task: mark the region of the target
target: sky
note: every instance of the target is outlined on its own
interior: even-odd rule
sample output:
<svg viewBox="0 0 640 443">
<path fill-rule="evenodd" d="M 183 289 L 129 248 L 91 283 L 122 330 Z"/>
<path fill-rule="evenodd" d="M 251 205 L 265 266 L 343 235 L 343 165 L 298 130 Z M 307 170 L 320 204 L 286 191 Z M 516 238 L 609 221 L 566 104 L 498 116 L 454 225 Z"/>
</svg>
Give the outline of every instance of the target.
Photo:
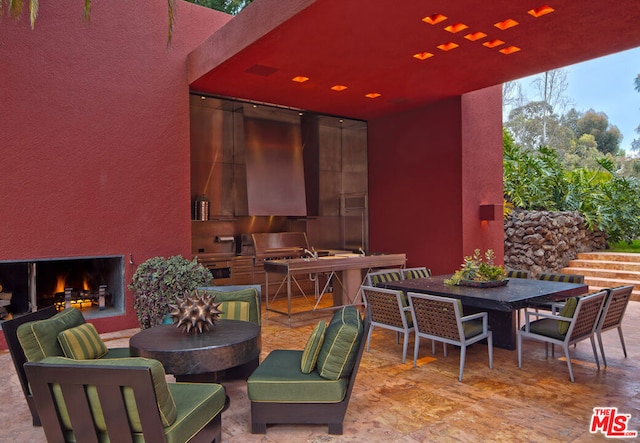
<svg viewBox="0 0 640 443">
<path fill-rule="evenodd" d="M 630 150 L 631 142 L 640 135 L 634 131 L 640 124 L 640 93 L 634 89 L 634 80 L 640 73 L 640 47 L 566 67 L 568 88 L 565 94 L 572 102 L 572 107 L 581 112 L 585 112 L 591 108 L 598 112 L 604 112 L 608 117 L 609 123 L 618 127 L 624 137 L 620 146 L 629 154 L 633 154 Z M 535 76 L 521 79 L 523 89 L 525 89 L 529 99 L 534 99 L 530 85 Z"/>
</svg>

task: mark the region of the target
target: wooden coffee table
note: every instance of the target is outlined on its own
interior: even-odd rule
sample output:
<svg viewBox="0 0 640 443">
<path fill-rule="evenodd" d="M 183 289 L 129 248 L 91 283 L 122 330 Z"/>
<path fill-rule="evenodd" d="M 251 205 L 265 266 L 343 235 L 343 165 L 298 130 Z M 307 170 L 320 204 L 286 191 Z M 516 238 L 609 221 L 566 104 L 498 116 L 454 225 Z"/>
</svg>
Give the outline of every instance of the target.
<svg viewBox="0 0 640 443">
<path fill-rule="evenodd" d="M 187 334 L 174 325 L 161 325 L 143 330 L 131 337 L 129 346 L 131 355 L 159 360 L 163 364 L 166 373 L 175 375 L 176 381 L 188 381 L 192 382 L 215 381 L 227 370 L 243 366 L 257 367 L 261 349 L 261 341 L 260 326 L 252 322 L 222 319 L 216 321 L 214 326 L 208 331 L 200 334 Z"/>
</svg>

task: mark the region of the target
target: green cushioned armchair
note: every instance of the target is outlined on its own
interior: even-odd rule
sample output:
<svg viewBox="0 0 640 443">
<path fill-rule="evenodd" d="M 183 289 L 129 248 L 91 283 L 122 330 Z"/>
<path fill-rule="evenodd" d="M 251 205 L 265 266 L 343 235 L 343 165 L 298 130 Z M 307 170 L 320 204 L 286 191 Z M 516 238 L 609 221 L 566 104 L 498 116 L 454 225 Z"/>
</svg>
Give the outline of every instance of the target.
<svg viewBox="0 0 640 443">
<path fill-rule="evenodd" d="M 342 434 L 344 418 L 357 374 L 370 324 L 369 316 L 362 321 L 359 311 L 353 306 L 345 306 L 335 313 L 324 334 L 321 344 L 313 339 L 313 333 L 309 340 L 321 346 L 317 355 L 317 362 L 310 371 L 303 371 L 305 351 L 291 350 L 275 350 L 270 353 L 248 379 L 247 384 L 248 397 L 251 401 L 251 411 L 252 433 L 265 433 L 267 424 L 328 424 L 329 434 Z"/>
<path fill-rule="evenodd" d="M 113 359 L 75 360 L 62 357 L 48 357 L 38 362 L 25 363 L 25 370 L 33 392 L 34 401 L 48 442 L 151 442 L 156 443 L 221 442 L 221 414 L 225 405 L 225 390 L 222 385 L 213 383 L 167 383 L 164 369 L 159 361 L 137 357 Z"/>
</svg>

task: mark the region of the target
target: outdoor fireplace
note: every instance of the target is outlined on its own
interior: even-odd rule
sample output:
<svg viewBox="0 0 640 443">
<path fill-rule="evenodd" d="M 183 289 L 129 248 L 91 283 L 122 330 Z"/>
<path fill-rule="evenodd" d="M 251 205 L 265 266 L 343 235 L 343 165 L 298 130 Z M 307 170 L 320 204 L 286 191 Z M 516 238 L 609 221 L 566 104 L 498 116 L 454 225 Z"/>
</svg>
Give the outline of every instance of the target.
<svg viewBox="0 0 640 443">
<path fill-rule="evenodd" d="M 82 310 L 86 317 L 103 312 L 108 313 L 124 313 L 124 263 L 123 256 L 100 256 L 98 257 L 81 257 L 11 261 L 0 261 L 0 320 L 16 315 L 54 305 L 59 310 L 72 306 Z"/>
</svg>

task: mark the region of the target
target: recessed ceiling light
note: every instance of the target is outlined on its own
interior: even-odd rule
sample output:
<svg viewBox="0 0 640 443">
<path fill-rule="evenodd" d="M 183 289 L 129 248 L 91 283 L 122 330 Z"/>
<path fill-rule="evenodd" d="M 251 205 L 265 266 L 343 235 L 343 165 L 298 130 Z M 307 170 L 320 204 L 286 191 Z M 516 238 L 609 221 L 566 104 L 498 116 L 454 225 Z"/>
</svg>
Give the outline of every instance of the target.
<svg viewBox="0 0 640 443">
<path fill-rule="evenodd" d="M 536 18 L 540 17 L 549 13 L 555 12 L 553 8 L 547 5 L 544 5 L 538 8 L 529 10 L 528 13 L 529 14 Z"/>
<path fill-rule="evenodd" d="M 365 95 L 365 97 L 374 99 L 379 97 L 382 95 L 379 93 L 372 92 Z"/>
<path fill-rule="evenodd" d="M 435 55 L 429 52 L 421 52 L 413 55 L 413 57 L 419 60 L 425 60 L 434 56 Z"/>
<path fill-rule="evenodd" d="M 347 89 L 347 86 L 343 85 L 335 85 L 330 88 L 331 89 L 339 92 Z"/>
<path fill-rule="evenodd" d="M 495 23 L 494 26 L 495 27 L 499 29 L 504 31 L 505 30 L 518 25 L 520 23 L 512 19 L 508 19 L 501 22 Z"/>
<path fill-rule="evenodd" d="M 297 76 L 291 79 L 291 80 L 295 82 L 302 83 L 303 83 L 309 80 L 309 78 L 305 76 Z"/>
<path fill-rule="evenodd" d="M 505 43 L 504 41 L 496 39 L 497 40 L 486 41 L 488 42 L 483 43 L 483 46 L 490 48 L 494 48 L 501 45 Z"/>
<path fill-rule="evenodd" d="M 521 50 L 521 48 L 514 46 L 509 46 L 498 51 L 504 54 L 507 55 L 517 52 Z"/>
<path fill-rule="evenodd" d="M 444 28 L 447 32 L 455 33 L 459 32 L 468 28 L 468 26 L 462 23 L 455 23 L 457 24 L 450 25 Z"/>
<path fill-rule="evenodd" d="M 434 25 L 443 21 L 447 19 L 447 18 L 448 17 L 441 14 L 437 13 L 430 16 L 425 17 L 421 20 L 429 24 Z"/>
<path fill-rule="evenodd" d="M 204 96 L 199 97 L 202 99 L 200 100 L 206 100 L 206 97 Z"/>
<path fill-rule="evenodd" d="M 474 32 L 476 33 L 471 33 L 464 36 L 465 39 L 472 41 L 476 41 L 481 39 L 487 36 L 488 35 L 482 32 Z"/>
<path fill-rule="evenodd" d="M 438 45 L 437 48 L 443 51 L 448 51 L 457 48 L 459 45 L 453 42 L 449 42 L 449 43 Z"/>
</svg>

